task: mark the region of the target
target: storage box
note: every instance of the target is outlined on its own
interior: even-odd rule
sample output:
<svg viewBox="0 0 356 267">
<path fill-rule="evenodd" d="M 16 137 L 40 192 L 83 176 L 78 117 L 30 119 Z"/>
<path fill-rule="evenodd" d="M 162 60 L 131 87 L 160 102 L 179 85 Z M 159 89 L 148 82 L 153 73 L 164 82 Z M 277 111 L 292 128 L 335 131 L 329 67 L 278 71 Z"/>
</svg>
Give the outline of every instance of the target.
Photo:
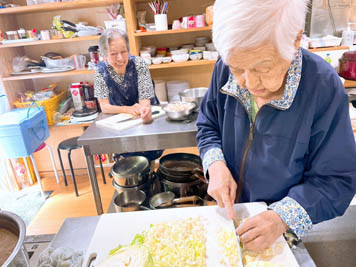
<svg viewBox="0 0 356 267">
<path fill-rule="evenodd" d="M 41 107 L 43 107 L 47 117 L 48 125 L 50 125 L 54 124 L 54 114 L 58 111 L 60 103 L 65 99 L 67 95 L 67 91 L 63 90 L 60 94 L 54 96 L 49 99 L 46 100 L 36 101 L 36 104 Z M 33 102 L 21 102 L 17 101 L 12 104 L 14 104 L 16 108 L 25 108 L 29 107 L 32 103 Z"/>
<path fill-rule="evenodd" d="M 16 158 L 29 156 L 31 154 L 49 137 L 49 133 L 46 115 L 42 107 L 31 106 L 30 108 L 20 109 L 15 109 L 9 112 L 0 115 L 0 153 L 2 158 Z"/>
</svg>

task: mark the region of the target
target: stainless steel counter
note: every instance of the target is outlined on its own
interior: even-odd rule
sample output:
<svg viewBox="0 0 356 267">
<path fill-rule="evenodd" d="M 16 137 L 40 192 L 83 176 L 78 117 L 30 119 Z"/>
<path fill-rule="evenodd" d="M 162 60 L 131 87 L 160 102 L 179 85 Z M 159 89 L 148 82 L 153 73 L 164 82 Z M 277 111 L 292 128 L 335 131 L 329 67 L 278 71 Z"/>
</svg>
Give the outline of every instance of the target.
<svg viewBox="0 0 356 267">
<path fill-rule="evenodd" d="M 97 154 L 114 153 L 121 153 L 143 151 L 162 149 L 186 147 L 192 147 L 197 145 L 196 140 L 196 135 L 197 129 L 194 121 L 189 123 L 175 122 L 167 121 L 166 117 L 164 116 L 154 120 L 152 124 L 141 125 L 119 132 L 108 128 L 98 127 L 95 122 L 88 128 L 78 140 L 78 143 L 83 146 L 87 164 L 88 172 L 98 215 L 102 214 L 103 210 L 100 193 L 94 166 L 93 155 Z M 97 120 L 103 119 L 111 115 L 100 114 Z"/>
</svg>

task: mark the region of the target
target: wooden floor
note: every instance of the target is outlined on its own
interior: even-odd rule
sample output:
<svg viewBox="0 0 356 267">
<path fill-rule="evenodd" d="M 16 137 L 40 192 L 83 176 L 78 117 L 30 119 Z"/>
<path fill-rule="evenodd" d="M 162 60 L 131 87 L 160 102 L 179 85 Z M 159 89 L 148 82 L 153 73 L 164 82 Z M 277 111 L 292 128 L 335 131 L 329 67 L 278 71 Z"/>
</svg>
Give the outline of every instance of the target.
<svg viewBox="0 0 356 267">
<path fill-rule="evenodd" d="M 76 197 L 73 184 L 69 175 L 68 180 L 68 187 L 65 186 L 62 177 L 60 185 L 56 183 L 55 177 L 49 177 L 41 179 L 44 190 L 53 192 L 41 208 L 39 212 L 27 228 L 27 235 L 52 234 L 57 233 L 64 220 L 70 217 L 95 216 L 97 215 L 93 196 L 89 180 L 88 175 L 84 174 L 85 175 L 76 175 L 76 180 L 80 197 Z M 107 210 L 112 198 L 114 191 L 114 189 L 111 183 L 112 180 L 106 175 L 107 185 L 106 183 L 104 186 L 101 175 L 97 171 L 98 182 L 100 190 L 104 212 Z M 109 169 L 106 169 L 106 174 L 108 173 Z"/>
<path fill-rule="evenodd" d="M 97 215 L 93 196 L 88 176 L 86 170 L 79 170 L 80 175 L 77 175 L 78 171 L 77 169 L 75 172 L 77 185 L 79 193 L 79 197 L 76 197 L 70 175 L 67 176 L 68 183 L 68 187 L 65 186 L 62 176 L 60 176 L 61 184 L 57 184 L 54 176 L 50 176 L 45 178 L 41 178 L 42 185 L 45 191 L 53 191 L 53 192 L 41 208 L 39 212 L 27 228 L 27 235 L 53 234 L 57 233 L 65 219 L 72 217 L 95 216 Z M 103 183 L 102 177 L 100 173 L 100 169 L 97 169 L 97 175 L 104 212 L 106 212 L 113 197 L 114 189 L 112 185 L 112 181 L 107 175 L 110 169 L 111 168 L 105 168 L 105 172 L 107 183 L 105 186 Z M 198 154 L 198 150 L 195 148 L 182 148 L 178 149 L 173 149 L 165 150 L 164 154 L 181 152 Z"/>
</svg>

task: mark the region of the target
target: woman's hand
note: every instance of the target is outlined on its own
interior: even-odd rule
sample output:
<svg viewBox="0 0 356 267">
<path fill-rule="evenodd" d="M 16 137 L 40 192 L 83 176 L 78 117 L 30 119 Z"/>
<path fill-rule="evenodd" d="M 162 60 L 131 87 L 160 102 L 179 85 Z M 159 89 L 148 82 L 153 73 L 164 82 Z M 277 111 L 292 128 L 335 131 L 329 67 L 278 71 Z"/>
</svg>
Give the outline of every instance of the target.
<svg viewBox="0 0 356 267">
<path fill-rule="evenodd" d="M 236 195 L 237 185 L 225 163 L 222 161 L 216 161 L 208 168 L 210 180 L 209 178 L 208 194 L 213 197 L 221 208 L 226 208 L 228 216 L 231 220 L 234 216 L 233 206 L 235 199 Z"/>
<path fill-rule="evenodd" d="M 240 240 L 248 250 L 254 251 L 258 252 L 271 246 L 277 238 L 279 238 L 283 233 L 287 231 L 288 227 L 282 220 L 277 213 L 271 210 L 268 210 L 248 219 L 239 226 L 236 231 L 240 238 Z"/>
<path fill-rule="evenodd" d="M 132 114 L 134 116 L 138 116 L 140 115 L 141 105 L 137 103 L 132 106 L 129 106 L 128 109 L 128 113 Z"/>
<path fill-rule="evenodd" d="M 145 106 L 141 106 L 140 113 L 141 118 L 143 121 L 143 123 L 147 124 L 152 122 L 152 116 L 151 107 Z"/>
</svg>

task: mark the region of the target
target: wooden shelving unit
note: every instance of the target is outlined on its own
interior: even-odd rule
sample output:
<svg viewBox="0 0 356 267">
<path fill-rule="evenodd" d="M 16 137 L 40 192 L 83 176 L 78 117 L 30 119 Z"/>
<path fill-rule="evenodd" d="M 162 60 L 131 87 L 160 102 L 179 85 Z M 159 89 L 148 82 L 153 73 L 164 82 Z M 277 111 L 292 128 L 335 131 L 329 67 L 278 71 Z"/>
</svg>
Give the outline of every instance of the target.
<svg viewBox="0 0 356 267">
<path fill-rule="evenodd" d="M 103 6 L 110 5 L 114 3 L 122 3 L 124 0 L 88 0 L 90 1 L 82 0 L 77 0 L 79 1 L 64 2 L 48 3 L 35 5 L 25 6 L 21 6 L 17 7 L 0 9 L 0 15 L 16 14 L 20 14 L 37 13 L 54 11 L 63 10 L 67 10 L 85 8 L 98 7 Z"/>
<path fill-rule="evenodd" d="M 4 81 L 16 81 L 20 80 L 39 79 L 43 78 L 60 77 L 64 77 L 78 75 L 94 74 L 94 70 L 91 70 L 86 69 L 82 70 L 75 70 L 62 72 L 48 73 L 36 73 L 32 74 L 18 75 L 6 76 L 1 79 Z"/>
<path fill-rule="evenodd" d="M 149 36 L 162 35 L 175 34 L 179 34 L 195 32 L 211 31 L 212 30 L 212 26 L 205 26 L 207 27 L 193 28 L 187 29 L 173 30 L 161 31 L 143 32 L 136 32 L 135 31 L 134 36 L 138 37 Z"/>
<path fill-rule="evenodd" d="M 14 43 L 10 44 L 6 44 L 0 45 L 0 50 L 1 48 L 20 47 L 29 46 L 42 45 L 46 45 L 55 44 L 80 42 L 87 41 L 95 41 L 99 40 L 100 36 L 87 36 L 85 37 L 78 37 L 67 39 L 59 39 L 45 40 L 41 40 L 29 42 Z"/>
<path fill-rule="evenodd" d="M 163 69 L 175 68 L 186 67 L 200 66 L 207 65 L 213 65 L 217 62 L 214 60 L 196 60 L 192 61 L 188 61 L 179 63 L 175 62 L 164 64 L 150 65 L 149 68 L 150 70 Z"/>
<path fill-rule="evenodd" d="M 344 86 L 345 88 L 349 88 L 356 87 L 356 81 L 354 80 L 345 80 Z"/>
</svg>

